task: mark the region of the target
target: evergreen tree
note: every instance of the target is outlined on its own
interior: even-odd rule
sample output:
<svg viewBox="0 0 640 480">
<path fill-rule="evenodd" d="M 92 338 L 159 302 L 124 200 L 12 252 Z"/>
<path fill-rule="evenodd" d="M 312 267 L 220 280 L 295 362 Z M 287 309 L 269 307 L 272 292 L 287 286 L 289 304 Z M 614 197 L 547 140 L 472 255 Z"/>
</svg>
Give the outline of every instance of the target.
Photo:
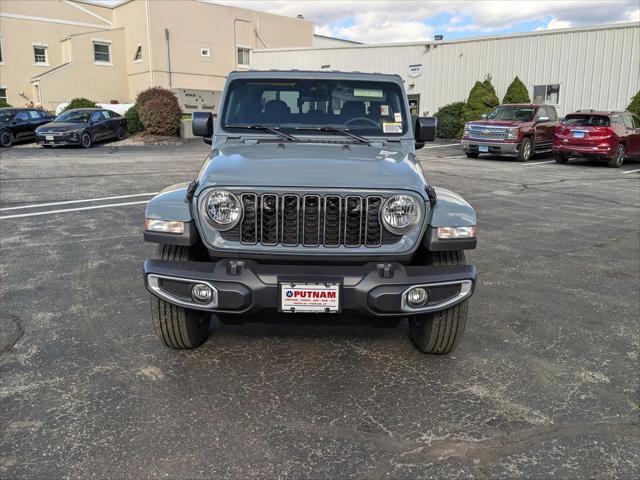
<svg viewBox="0 0 640 480">
<path fill-rule="evenodd" d="M 640 91 L 638 91 L 634 97 L 632 99 L 631 103 L 628 105 L 627 110 L 639 116 L 640 116 Z"/>
<path fill-rule="evenodd" d="M 530 103 L 531 101 L 526 87 L 518 77 L 516 76 L 507 89 L 507 90 L 502 102 L 503 104 L 512 103 Z"/>
</svg>

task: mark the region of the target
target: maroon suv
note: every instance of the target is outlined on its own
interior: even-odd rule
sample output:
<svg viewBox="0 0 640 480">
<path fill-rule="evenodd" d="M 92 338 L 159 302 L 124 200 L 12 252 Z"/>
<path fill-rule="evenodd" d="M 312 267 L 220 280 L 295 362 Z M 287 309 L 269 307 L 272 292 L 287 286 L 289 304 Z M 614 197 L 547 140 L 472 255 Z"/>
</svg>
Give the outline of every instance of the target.
<svg viewBox="0 0 640 480">
<path fill-rule="evenodd" d="M 607 161 L 609 167 L 618 168 L 622 166 L 625 158 L 640 157 L 640 118 L 629 112 L 606 112 L 590 110 L 580 110 L 566 116 L 556 130 L 553 151 L 556 162 L 565 164 L 571 156 L 582 156 Z"/>
<path fill-rule="evenodd" d="M 483 153 L 506 156 L 512 156 L 526 162 L 536 153 L 547 152 L 551 151 L 554 138 L 554 132 L 558 122 L 558 118 L 555 107 L 547 105 L 529 104 L 505 104 L 497 107 L 482 120 L 470 122 L 465 125 L 462 146 L 468 158 L 476 158 Z"/>
</svg>

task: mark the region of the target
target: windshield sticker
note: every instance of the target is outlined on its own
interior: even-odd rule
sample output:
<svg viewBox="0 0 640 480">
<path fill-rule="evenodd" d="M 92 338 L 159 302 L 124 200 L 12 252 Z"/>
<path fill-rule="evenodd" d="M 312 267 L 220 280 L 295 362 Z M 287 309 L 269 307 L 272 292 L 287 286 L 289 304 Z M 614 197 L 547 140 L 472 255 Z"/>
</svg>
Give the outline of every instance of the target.
<svg viewBox="0 0 640 480">
<path fill-rule="evenodd" d="M 383 92 L 382 90 L 372 89 L 360 89 L 354 88 L 354 93 L 352 94 L 356 97 L 362 97 L 379 98 L 383 98 Z"/>
<path fill-rule="evenodd" d="M 395 112 L 394 114 L 394 118 L 395 122 L 402 122 L 402 116 L 400 112 Z"/>
<path fill-rule="evenodd" d="M 402 124 L 400 123 L 394 123 L 384 122 L 383 125 L 383 133 L 402 133 Z"/>
<path fill-rule="evenodd" d="M 388 116 L 389 114 L 389 105 L 381 105 L 380 108 L 380 112 L 381 116 Z"/>
</svg>

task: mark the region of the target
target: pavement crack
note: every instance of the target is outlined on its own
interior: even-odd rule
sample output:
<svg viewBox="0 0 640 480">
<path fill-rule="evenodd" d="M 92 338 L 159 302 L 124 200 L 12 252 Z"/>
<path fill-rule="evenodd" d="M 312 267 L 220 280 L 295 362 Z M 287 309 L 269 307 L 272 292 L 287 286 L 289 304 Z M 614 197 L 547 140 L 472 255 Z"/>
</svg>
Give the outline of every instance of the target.
<svg viewBox="0 0 640 480">
<path fill-rule="evenodd" d="M 0 317 L 1 332 L 0 339 L 0 354 L 8 353 L 20 340 L 23 336 L 25 332 L 20 318 L 15 315 L 9 314 Z"/>
</svg>

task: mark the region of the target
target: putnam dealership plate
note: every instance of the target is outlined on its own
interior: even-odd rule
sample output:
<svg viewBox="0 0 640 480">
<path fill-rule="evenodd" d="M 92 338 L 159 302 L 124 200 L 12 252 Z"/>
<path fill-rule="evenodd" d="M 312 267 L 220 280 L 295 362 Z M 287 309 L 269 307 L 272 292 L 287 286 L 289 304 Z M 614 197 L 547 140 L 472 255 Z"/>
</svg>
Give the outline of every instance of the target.
<svg viewBox="0 0 640 480">
<path fill-rule="evenodd" d="M 585 132 L 583 131 L 573 131 L 572 133 L 574 138 L 584 138 L 585 136 Z"/>
<path fill-rule="evenodd" d="M 47 141 L 52 141 L 54 140 L 54 136 L 52 135 L 46 135 L 45 138 Z"/>
<path fill-rule="evenodd" d="M 489 147 L 485 145 L 480 145 L 479 147 L 479 151 L 482 152 L 487 152 L 489 151 Z"/>
<path fill-rule="evenodd" d="M 336 282 L 280 282 L 280 311 L 294 313 L 336 313 L 340 312 L 340 283 Z"/>
</svg>

